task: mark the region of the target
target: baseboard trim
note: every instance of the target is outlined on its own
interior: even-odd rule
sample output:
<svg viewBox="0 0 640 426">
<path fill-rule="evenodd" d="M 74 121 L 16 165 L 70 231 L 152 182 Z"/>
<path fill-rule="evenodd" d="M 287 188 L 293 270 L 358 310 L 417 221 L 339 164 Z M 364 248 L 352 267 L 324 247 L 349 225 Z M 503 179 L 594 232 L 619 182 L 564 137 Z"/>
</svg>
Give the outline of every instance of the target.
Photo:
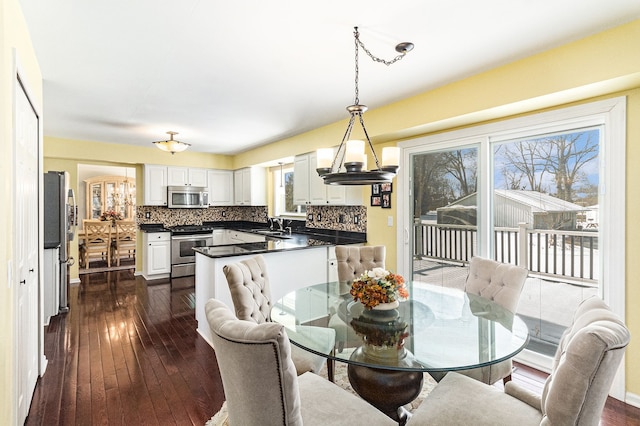
<svg viewBox="0 0 640 426">
<path fill-rule="evenodd" d="M 625 397 L 625 403 L 626 403 L 637 408 L 640 408 L 640 395 L 629 392 L 626 392 Z"/>
</svg>

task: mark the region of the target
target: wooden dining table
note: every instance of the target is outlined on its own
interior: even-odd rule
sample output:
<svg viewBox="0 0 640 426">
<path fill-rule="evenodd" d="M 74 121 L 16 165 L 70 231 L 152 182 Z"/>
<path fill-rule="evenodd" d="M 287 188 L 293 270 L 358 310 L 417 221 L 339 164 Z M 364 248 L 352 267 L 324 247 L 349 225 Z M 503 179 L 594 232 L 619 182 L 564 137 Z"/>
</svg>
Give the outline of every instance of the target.
<svg viewBox="0 0 640 426">
<path fill-rule="evenodd" d="M 402 407 L 420 395 L 423 384 L 423 373 L 428 373 L 438 380 L 447 372 L 483 367 L 512 358 L 525 347 L 529 339 L 528 328 L 520 317 L 493 302 L 457 289 L 415 281 L 406 283 L 410 296 L 395 309 L 381 311 L 365 309 L 361 303 L 353 301 L 348 292 L 349 284 L 335 282 L 324 283 L 302 288 L 288 294 L 273 305 L 271 320 L 284 324 L 291 343 L 310 352 L 348 364 L 348 376 L 353 389 L 363 398 L 401 424 L 405 423 L 409 413 Z M 335 329 L 336 321 L 330 321 L 335 314 L 340 319 L 336 334 L 340 342 L 330 354 L 318 351 L 313 343 L 315 327 L 299 327 L 299 325 L 313 325 L 317 327 L 329 327 L 330 322 Z"/>
</svg>

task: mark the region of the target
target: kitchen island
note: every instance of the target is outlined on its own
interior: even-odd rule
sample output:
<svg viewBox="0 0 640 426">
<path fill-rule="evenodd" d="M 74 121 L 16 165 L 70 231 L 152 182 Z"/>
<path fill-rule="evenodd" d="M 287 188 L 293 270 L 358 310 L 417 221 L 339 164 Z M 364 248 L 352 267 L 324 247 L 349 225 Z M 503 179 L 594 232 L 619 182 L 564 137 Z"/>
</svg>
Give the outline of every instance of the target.
<svg viewBox="0 0 640 426">
<path fill-rule="evenodd" d="M 335 263 L 335 246 L 346 244 L 363 244 L 365 239 L 340 234 L 312 233 L 294 233 L 276 237 L 253 232 L 241 232 L 245 237 L 246 242 L 194 248 L 196 259 L 195 289 L 196 319 L 198 323 L 198 331 L 211 345 L 211 333 L 203 307 L 208 299 L 215 298 L 226 304 L 233 310 L 233 304 L 223 269 L 226 264 L 238 262 L 260 254 L 265 258 L 272 296 L 272 300 L 278 300 L 290 292 L 304 287 L 337 279 L 337 271 Z"/>
</svg>

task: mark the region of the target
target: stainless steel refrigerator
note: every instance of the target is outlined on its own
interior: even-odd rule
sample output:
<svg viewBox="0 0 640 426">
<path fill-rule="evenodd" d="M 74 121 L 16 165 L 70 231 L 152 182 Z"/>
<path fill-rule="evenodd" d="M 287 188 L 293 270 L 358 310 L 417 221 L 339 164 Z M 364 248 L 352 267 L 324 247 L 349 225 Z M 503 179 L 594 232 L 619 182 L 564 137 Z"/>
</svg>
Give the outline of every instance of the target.
<svg viewBox="0 0 640 426">
<path fill-rule="evenodd" d="M 70 243 L 74 238 L 77 221 L 77 209 L 73 190 L 69 188 L 69 176 L 68 172 L 51 171 L 44 174 L 44 249 L 58 249 L 59 274 L 52 281 L 56 291 L 51 293 L 57 295 L 59 312 L 68 312 L 68 267 L 75 262 L 70 255 Z"/>
</svg>

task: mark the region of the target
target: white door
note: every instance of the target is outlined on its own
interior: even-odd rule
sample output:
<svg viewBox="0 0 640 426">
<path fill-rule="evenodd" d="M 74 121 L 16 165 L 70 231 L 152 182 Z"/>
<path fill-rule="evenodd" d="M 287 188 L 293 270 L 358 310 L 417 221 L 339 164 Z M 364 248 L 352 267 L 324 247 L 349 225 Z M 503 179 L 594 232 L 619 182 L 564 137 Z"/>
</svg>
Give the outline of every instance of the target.
<svg viewBox="0 0 640 426">
<path fill-rule="evenodd" d="M 15 313 L 16 335 L 15 359 L 16 363 L 16 398 L 18 423 L 22 425 L 28 413 L 38 374 L 39 338 L 39 323 L 38 268 L 38 138 L 38 118 L 19 80 L 16 87 L 15 124 L 15 175 L 14 212 L 15 228 L 14 242 L 15 246 L 16 309 Z"/>
</svg>

